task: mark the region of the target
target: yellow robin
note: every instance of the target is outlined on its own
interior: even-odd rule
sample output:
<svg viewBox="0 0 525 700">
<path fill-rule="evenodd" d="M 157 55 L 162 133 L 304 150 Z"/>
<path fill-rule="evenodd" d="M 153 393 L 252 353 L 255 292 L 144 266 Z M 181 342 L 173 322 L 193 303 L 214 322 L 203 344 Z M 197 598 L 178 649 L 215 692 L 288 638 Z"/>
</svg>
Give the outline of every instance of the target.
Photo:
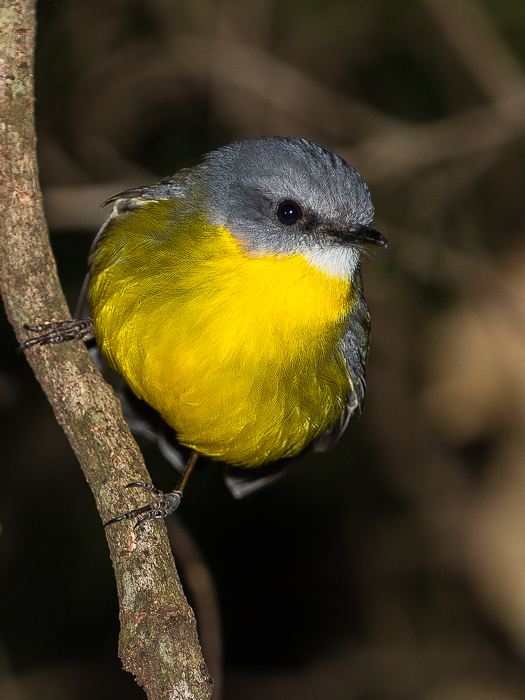
<svg viewBox="0 0 525 700">
<path fill-rule="evenodd" d="M 111 520 L 162 518 L 178 506 L 188 474 L 199 454 L 247 471 L 261 469 L 261 482 L 278 471 L 273 464 L 298 455 L 309 446 L 320 453 L 332 447 L 346 428 L 350 416 L 361 407 L 365 392 L 365 367 L 369 346 L 370 318 L 362 287 L 360 264 L 364 249 L 388 245 L 384 236 L 372 228 L 373 209 L 365 180 L 344 159 L 317 145 L 297 138 L 268 137 L 234 143 L 206 155 L 202 163 L 153 185 L 127 190 L 106 201 L 114 206 L 92 245 L 87 291 L 91 319 L 29 327 L 46 333 L 22 346 L 84 337 L 93 332 L 104 360 L 123 376 L 135 395 L 155 409 L 193 454 L 177 490 L 167 495 L 147 484 L 132 484 L 157 496 L 154 503 Z"/>
</svg>

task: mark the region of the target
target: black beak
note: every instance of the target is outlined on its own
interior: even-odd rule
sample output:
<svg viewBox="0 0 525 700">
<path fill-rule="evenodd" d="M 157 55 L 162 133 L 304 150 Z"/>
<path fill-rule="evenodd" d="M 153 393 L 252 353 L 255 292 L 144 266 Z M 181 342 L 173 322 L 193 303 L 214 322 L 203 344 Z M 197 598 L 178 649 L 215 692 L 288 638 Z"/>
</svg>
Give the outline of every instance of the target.
<svg viewBox="0 0 525 700">
<path fill-rule="evenodd" d="M 384 247 L 388 247 L 388 241 L 384 235 L 371 227 L 364 225 L 358 225 L 343 231 L 332 231 L 329 235 L 336 237 L 343 243 L 349 245 L 365 246 Z"/>
</svg>

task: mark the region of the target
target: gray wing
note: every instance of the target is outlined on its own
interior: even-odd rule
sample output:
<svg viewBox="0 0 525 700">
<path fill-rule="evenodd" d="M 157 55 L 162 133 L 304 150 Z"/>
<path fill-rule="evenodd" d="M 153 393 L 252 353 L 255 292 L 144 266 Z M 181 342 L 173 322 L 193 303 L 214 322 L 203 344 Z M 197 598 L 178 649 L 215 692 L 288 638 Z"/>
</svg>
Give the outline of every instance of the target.
<svg viewBox="0 0 525 700">
<path fill-rule="evenodd" d="M 345 430 L 351 417 L 356 410 L 361 410 L 364 403 L 366 389 L 365 370 L 369 347 L 370 329 L 370 316 L 368 307 L 364 298 L 361 275 L 358 269 L 356 277 L 357 292 L 355 305 L 343 339 L 343 353 L 352 385 L 352 390 L 346 398 L 344 408 L 336 424 L 317 438 L 312 444 L 312 449 L 316 452 L 325 452 L 331 449 L 337 442 Z"/>
</svg>

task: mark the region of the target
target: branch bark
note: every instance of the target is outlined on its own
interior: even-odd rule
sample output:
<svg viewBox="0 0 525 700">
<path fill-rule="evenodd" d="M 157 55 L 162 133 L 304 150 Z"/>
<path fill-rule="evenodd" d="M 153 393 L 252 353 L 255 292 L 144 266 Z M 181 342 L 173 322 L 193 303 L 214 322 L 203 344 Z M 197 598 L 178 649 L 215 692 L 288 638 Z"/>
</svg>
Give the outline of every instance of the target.
<svg viewBox="0 0 525 700">
<path fill-rule="evenodd" d="M 69 312 L 61 290 L 49 242 L 39 185 L 34 124 L 33 63 L 36 0 L 0 0 L 0 204 L 2 225 L 0 234 L 0 287 L 8 317 L 20 342 L 25 339 L 22 325 L 27 322 L 69 318 Z M 133 673 L 151 699 L 204 699 L 210 697 L 213 685 L 200 651 L 193 612 L 185 599 L 168 543 L 164 523 L 153 523 L 134 530 L 127 524 L 108 529 L 107 536 L 118 588 L 121 625 L 119 648 L 124 668 Z M 82 343 L 68 343 L 61 346 L 32 349 L 26 352 L 27 358 L 78 458 L 104 520 L 137 506 L 125 485 L 131 481 L 148 481 L 149 477 L 141 455 L 123 419 L 119 402 L 98 372 Z"/>
</svg>

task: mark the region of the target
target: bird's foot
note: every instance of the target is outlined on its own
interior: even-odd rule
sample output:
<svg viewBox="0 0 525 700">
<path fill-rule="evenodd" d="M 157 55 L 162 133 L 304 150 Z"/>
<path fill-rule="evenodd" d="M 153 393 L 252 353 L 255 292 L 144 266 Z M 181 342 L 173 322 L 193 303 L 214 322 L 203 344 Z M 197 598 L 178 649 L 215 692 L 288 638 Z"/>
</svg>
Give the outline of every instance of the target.
<svg viewBox="0 0 525 700">
<path fill-rule="evenodd" d="M 135 529 L 143 522 L 154 519 L 163 519 L 168 515 L 174 512 L 180 504 L 182 497 L 182 491 L 175 491 L 168 493 L 163 492 L 151 484 L 139 482 L 134 482 L 127 484 L 127 488 L 134 487 L 158 497 L 157 500 L 141 508 L 132 510 L 118 517 L 112 519 L 104 524 L 104 528 L 116 522 L 131 520 L 138 517 L 138 519 L 134 526 Z"/>
<path fill-rule="evenodd" d="M 32 325 L 28 324 L 24 324 L 24 328 L 32 332 L 41 333 L 38 337 L 29 339 L 20 345 L 18 350 L 22 351 L 37 345 L 56 344 L 72 340 L 89 339 L 93 334 L 93 326 L 91 318 L 86 319 L 73 319 Z"/>
</svg>

